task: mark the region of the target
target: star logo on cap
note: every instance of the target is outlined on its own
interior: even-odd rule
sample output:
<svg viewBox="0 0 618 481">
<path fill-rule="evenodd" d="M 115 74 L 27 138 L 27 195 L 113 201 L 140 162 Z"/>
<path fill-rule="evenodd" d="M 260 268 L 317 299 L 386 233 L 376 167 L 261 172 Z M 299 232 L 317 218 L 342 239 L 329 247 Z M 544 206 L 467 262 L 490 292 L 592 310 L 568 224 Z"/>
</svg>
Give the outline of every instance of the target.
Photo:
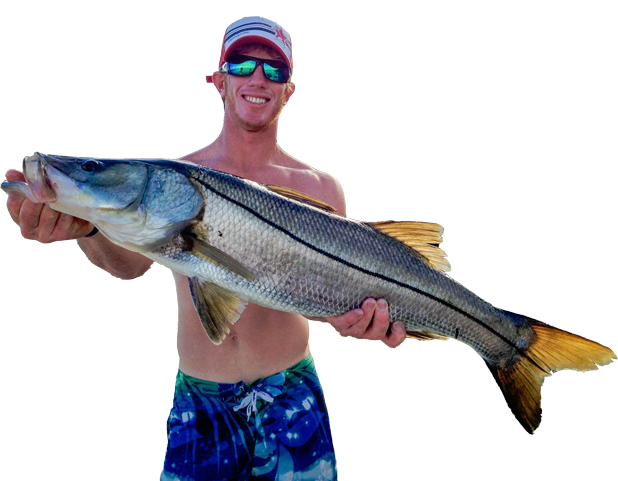
<svg viewBox="0 0 618 481">
<path fill-rule="evenodd" d="M 287 40 L 282 28 L 278 28 L 280 29 L 276 29 L 277 35 L 276 33 L 276 38 L 280 38 L 284 44 Z"/>
</svg>

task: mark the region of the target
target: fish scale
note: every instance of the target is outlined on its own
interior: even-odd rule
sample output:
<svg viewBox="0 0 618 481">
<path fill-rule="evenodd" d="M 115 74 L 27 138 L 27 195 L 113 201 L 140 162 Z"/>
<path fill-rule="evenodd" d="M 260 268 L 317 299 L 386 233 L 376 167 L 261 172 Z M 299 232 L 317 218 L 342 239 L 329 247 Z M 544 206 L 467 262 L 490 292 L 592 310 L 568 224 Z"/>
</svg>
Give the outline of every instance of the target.
<svg viewBox="0 0 618 481">
<path fill-rule="evenodd" d="M 597 343 L 518 314 L 497 309 L 442 272 L 447 266 L 438 247 L 440 227 L 433 224 L 413 223 L 367 223 L 347 219 L 322 210 L 329 208 L 319 201 L 289 189 L 264 185 L 185 162 L 154 159 L 100 159 L 51 156 L 37 153 L 23 160 L 26 182 L 4 182 L 1 187 L 9 193 L 28 197 L 34 202 L 47 202 L 55 210 L 90 221 L 113 243 L 138 252 L 186 276 L 197 313 L 210 339 L 217 344 L 222 343 L 232 324 L 241 316 L 246 300 L 270 308 L 312 317 L 339 315 L 361 306 L 366 297 L 384 298 L 388 301 L 391 320 L 402 320 L 410 336 L 421 338 L 451 337 L 472 347 L 486 362 L 515 417 L 530 434 L 541 424 L 540 390 L 545 378 L 560 369 L 587 371 L 609 363 L 617 356 L 609 349 Z"/>
<path fill-rule="evenodd" d="M 209 243 L 242 262 L 257 277 L 251 282 L 231 273 L 213 269 L 199 277 L 231 289 L 239 289 L 246 300 L 279 310 L 311 316 L 325 316 L 341 314 L 358 307 L 369 297 L 383 297 L 388 300 L 392 320 L 401 320 L 409 331 L 424 330 L 448 337 L 455 337 L 474 348 L 486 359 L 494 361 L 510 351 L 511 358 L 517 357 L 517 350 L 481 326 L 467 327 L 471 316 L 480 319 L 515 344 L 523 336 L 512 323 L 496 322 L 501 312 L 430 266 L 414 250 L 362 223 L 337 216 L 326 215 L 318 209 L 285 199 L 254 183 L 226 174 L 209 171 L 195 177 L 202 184 L 206 207 L 202 222 L 209 232 L 223 232 L 222 236 L 212 235 Z M 438 297 L 469 313 L 469 318 L 433 299 Z M 273 280 L 272 272 L 287 272 L 286 276 Z M 336 245 L 325 241 L 333 236 L 340 240 Z M 310 285 L 303 279 L 314 279 Z M 277 286 L 268 291 L 264 286 Z M 404 286 L 409 286 L 419 291 L 415 292 Z"/>
</svg>

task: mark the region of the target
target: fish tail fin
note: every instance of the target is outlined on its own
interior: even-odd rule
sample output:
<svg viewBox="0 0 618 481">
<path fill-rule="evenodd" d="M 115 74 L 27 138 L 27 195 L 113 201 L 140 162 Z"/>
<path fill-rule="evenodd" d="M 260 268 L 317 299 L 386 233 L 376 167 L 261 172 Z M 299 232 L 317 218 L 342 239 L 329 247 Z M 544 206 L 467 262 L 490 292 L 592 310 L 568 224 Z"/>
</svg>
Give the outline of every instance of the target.
<svg viewBox="0 0 618 481">
<path fill-rule="evenodd" d="M 488 366 L 504 395 L 507 403 L 517 419 L 528 433 L 532 434 L 541 422 L 541 387 L 545 378 L 557 371 L 566 369 L 582 371 L 594 370 L 601 366 L 611 363 L 617 357 L 612 350 L 595 342 L 529 318 L 524 318 L 531 326 L 535 334 L 535 339 L 514 364 L 504 369 L 496 366 Z"/>
</svg>

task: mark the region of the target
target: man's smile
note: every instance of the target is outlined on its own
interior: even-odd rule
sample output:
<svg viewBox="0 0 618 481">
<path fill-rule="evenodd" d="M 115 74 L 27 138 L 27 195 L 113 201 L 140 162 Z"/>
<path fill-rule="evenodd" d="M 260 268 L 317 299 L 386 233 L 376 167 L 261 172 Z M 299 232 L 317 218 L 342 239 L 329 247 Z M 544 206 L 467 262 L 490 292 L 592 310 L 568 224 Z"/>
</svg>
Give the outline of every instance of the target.
<svg viewBox="0 0 618 481">
<path fill-rule="evenodd" d="M 268 99 L 250 96 L 246 95 L 242 95 L 243 98 L 248 101 L 255 104 L 263 104 L 269 101 Z"/>
</svg>

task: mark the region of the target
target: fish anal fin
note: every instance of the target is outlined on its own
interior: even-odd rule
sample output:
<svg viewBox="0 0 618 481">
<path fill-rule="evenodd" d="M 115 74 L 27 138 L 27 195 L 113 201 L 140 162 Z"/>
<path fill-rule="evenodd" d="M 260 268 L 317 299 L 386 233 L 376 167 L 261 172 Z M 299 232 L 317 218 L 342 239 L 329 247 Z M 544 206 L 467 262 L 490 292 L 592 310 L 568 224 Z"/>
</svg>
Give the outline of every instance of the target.
<svg viewBox="0 0 618 481">
<path fill-rule="evenodd" d="M 404 222 L 390 221 L 372 222 L 368 225 L 370 225 L 384 234 L 394 238 L 403 243 L 421 255 L 427 262 L 431 266 L 443 272 L 450 272 L 450 264 L 446 259 L 446 254 L 439 246 L 442 241 L 443 227 L 434 223 L 403 221 Z"/>
<path fill-rule="evenodd" d="M 541 387 L 545 378 L 557 371 L 566 369 L 582 371 L 594 370 L 613 361 L 616 357 L 612 350 L 595 342 L 525 317 L 535 333 L 535 338 L 527 349 L 512 366 L 503 369 L 489 364 L 488 366 L 504 395 L 507 403 L 515 416 L 527 432 L 532 434 L 541 422 Z"/>
<path fill-rule="evenodd" d="M 203 257 L 210 261 L 213 261 L 228 270 L 248 280 L 254 279 L 254 276 L 249 269 L 248 269 L 238 261 L 226 253 L 202 240 L 193 233 L 189 232 L 184 232 L 183 236 L 189 243 L 189 244 L 196 255 Z"/>
<path fill-rule="evenodd" d="M 270 184 L 264 186 L 271 191 L 290 199 L 296 200 L 321 209 L 327 212 L 333 213 L 337 212 L 337 209 L 330 205 L 322 201 L 303 193 L 287 187 L 279 186 Z"/>
<path fill-rule="evenodd" d="M 195 308 L 208 337 L 214 344 L 219 345 L 225 338 L 230 331 L 229 326 L 234 324 L 239 318 L 246 306 L 247 302 L 240 298 L 235 294 L 216 285 L 208 282 L 204 282 L 195 277 L 190 277 L 188 281 L 191 294 Z"/>
<path fill-rule="evenodd" d="M 446 337 L 431 333 L 422 332 L 416 331 L 406 331 L 406 337 L 409 338 L 419 340 L 448 340 L 448 338 Z"/>
</svg>

